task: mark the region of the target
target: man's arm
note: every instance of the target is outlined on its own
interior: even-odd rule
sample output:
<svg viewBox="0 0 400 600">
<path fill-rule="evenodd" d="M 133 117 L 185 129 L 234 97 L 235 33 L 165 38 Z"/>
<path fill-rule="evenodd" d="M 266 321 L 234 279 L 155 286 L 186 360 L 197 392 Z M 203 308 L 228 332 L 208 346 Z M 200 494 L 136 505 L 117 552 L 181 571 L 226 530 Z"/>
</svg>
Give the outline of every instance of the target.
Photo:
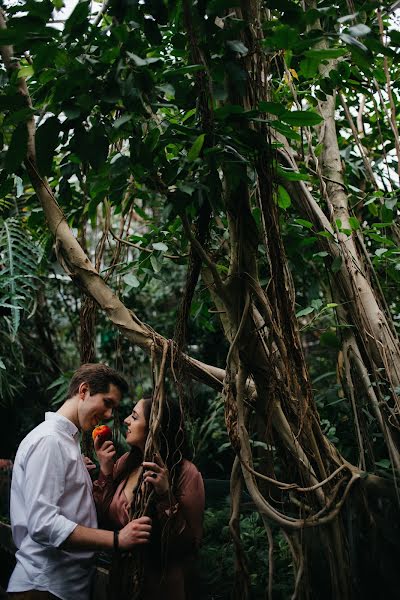
<svg viewBox="0 0 400 600">
<path fill-rule="evenodd" d="M 95 529 L 79 525 L 60 514 L 59 502 L 65 488 L 65 476 L 63 464 L 63 457 L 58 440 L 53 436 L 46 436 L 32 449 L 24 464 L 25 474 L 25 496 L 27 500 L 27 520 L 29 536 L 37 543 L 47 547 L 61 547 L 68 550 L 77 549 L 111 549 L 115 541 L 113 532 Z M 151 529 L 151 520 L 146 516 L 131 522 L 119 532 L 119 545 L 121 549 L 126 550 L 137 544 L 143 544 L 149 541 Z"/>
<path fill-rule="evenodd" d="M 69 550 L 78 549 L 98 550 L 103 549 L 112 549 L 114 545 L 114 532 L 98 529 L 94 529 L 78 525 L 61 546 L 61 549 Z M 148 517 L 140 517 L 127 524 L 119 533 L 119 547 L 123 550 L 127 550 L 138 544 L 145 544 L 149 542 L 151 531 L 151 519 Z"/>
</svg>

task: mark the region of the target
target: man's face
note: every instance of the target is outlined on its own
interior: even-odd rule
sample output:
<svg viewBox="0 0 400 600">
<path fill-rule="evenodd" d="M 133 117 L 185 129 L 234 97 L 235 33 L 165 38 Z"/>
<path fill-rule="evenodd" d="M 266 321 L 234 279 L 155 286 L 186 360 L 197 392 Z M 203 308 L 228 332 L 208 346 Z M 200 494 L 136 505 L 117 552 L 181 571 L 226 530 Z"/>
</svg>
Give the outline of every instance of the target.
<svg viewBox="0 0 400 600">
<path fill-rule="evenodd" d="M 121 392 L 114 384 L 110 384 L 107 392 L 102 392 L 90 395 L 89 385 L 82 383 L 79 389 L 80 401 L 78 405 L 78 419 L 80 427 L 82 431 L 91 431 L 100 421 L 109 420 L 112 416 L 114 409 L 118 408 L 121 398 Z"/>
</svg>

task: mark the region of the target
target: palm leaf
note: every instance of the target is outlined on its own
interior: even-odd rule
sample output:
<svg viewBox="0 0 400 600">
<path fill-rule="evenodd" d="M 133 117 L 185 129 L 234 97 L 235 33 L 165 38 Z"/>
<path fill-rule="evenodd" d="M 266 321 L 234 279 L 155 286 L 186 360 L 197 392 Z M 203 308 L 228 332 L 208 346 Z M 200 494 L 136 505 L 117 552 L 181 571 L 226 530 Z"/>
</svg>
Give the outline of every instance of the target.
<svg viewBox="0 0 400 600">
<path fill-rule="evenodd" d="M 11 316 L 10 324 L 12 339 L 15 340 L 23 313 L 34 313 L 36 293 L 40 280 L 37 275 L 40 256 L 40 250 L 27 233 L 20 221 L 15 218 L 8 218 L 0 222 L 0 306 L 9 308 Z"/>
</svg>

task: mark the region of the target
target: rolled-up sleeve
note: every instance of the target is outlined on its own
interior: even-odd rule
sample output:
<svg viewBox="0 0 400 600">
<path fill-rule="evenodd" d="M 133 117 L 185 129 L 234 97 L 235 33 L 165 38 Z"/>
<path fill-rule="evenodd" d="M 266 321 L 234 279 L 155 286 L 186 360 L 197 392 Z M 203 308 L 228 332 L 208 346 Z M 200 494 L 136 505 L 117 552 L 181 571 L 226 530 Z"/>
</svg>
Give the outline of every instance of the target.
<svg viewBox="0 0 400 600">
<path fill-rule="evenodd" d="M 28 532 L 31 538 L 37 543 L 47 547 L 58 547 L 65 541 L 75 528 L 77 524 L 60 514 L 60 502 L 65 490 L 65 463 L 59 440 L 54 436 L 45 436 L 39 440 L 37 444 L 31 448 L 29 453 L 25 458 L 24 464 L 25 478 L 25 497 L 28 503 L 26 507 Z"/>
</svg>

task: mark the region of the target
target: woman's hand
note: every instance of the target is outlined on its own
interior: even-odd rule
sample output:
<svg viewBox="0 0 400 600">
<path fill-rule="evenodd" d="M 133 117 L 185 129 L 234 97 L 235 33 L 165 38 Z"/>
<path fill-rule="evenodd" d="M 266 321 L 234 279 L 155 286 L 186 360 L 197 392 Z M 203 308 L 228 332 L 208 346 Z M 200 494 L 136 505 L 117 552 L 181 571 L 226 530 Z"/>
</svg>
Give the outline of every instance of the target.
<svg viewBox="0 0 400 600">
<path fill-rule="evenodd" d="M 83 461 L 89 473 L 93 470 L 96 469 L 96 464 L 88 457 L 84 455 L 82 455 Z"/>
<path fill-rule="evenodd" d="M 112 441 L 105 441 L 102 445 L 97 436 L 94 442 L 94 448 L 100 465 L 100 469 L 105 476 L 109 475 L 112 473 L 114 465 L 114 459 L 116 452 Z"/>
<path fill-rule="evenodd" d="M 161 496 L 168 492 L 170 487 L 169 482 L 169 473 L 167 468 L 163 462 L 162 462 L 161 458 L 157 457 L 158 462 L 142 462 L 145 471 L 144 476 L 144 482 L 152 485 L 156 494 Z"/>
</svg>

